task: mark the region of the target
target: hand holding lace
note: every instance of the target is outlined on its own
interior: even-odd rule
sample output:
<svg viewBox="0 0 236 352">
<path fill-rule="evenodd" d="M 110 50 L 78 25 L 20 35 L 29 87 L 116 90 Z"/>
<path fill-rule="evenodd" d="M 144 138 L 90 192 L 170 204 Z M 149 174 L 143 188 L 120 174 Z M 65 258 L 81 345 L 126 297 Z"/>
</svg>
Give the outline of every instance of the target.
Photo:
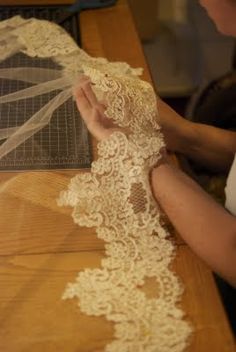
<svg viewBox="0 0 236 352">
<path fill-rule="evenodd" d="M 98 159 L 92 163 L 90 172 L 80 173 L 72 179 L 67 191 L 62 192 L 58 204 L 73 206 L 73 220 L 80 226 L 94 227 L 99 238 L 103 240 L 106 257 L 102 259 L 100 268 L 81 271 L 78 275 L 76 282 L 68 285 L 63 298 L 78 297 L 81 312 L 96 316 L 105 315 L 108 320 L 114 323 L 114 340 L 104 348 L 108 352 L 139 351 L 150 352 L 158 349 L 163 352 L 181 352 L 187 344 L 187 339 L 191 332 L 189 324 L 183 320 L 183 313 L 176 305 L 182 292 L 182 287 L 174 273 L 168 268 L 174 254 L 174 244 L 168 240 L 168 234 L 161 224 L 159 210 L 150 188 L 149 172 L 161 157 L 160 151 L 164 144 L 158 121 L 155 92 L 149 83 L 138 78 L 142 70 L 130 67 L 127 63 L 109 62 L 104 58 L 93 58 L 78 47 L 68 33 L 54 23 L 35 19 L 24 19 L 18 16 L 0 23 L 1 38 L 4 50 L 3 57 L 10 56 L 20 51 L 31 57 L 42 58 L 50 58 L 61 67 L 58 71 L 48 70 L 42 75 L 42 69 L 36 67 L 27 77 L 36 86 L 25 92 L 30 96 L 47 91 L 62 90 L 49 104 L 44 106 L 32 119 L 16 131 L 14 128 L 6 133 L 16 132 L 16 137 L 21 136 L 18 144 L 47 124 L 53 115 L 53 111 L 71 97 L 71 87 L 79 75 L 84 74 L 91 80 L 92 86 L 84 76 L 75 93 L 76 102 L 83 118 L 90 131 L 98 140 Z M 9 71 L 1 70 L 0 76 L 4 78 L 26 80 L 25 67 Z M 157 282 L 156 297 L 148 297 L 142 289 L 147 277 Z M 17 98 L 26 98 L 24 91 L 17 94 Z M 16 142 L 14 138 L 10 146 L 16 147 Z M 4 151 L 5 155 L 10 151 L 9 146 Z M 106 107 L 101 103 L 105 97 Z"/>
<path fill-rule="evenodd" d="M 132 76 L 83 66 L 84 73 L 90 78 L 82 77 L 74 94 L 78 108 L 89 130 L 98 141 L 98 159 L 92 163 L 91 174 L 78 175 L 72 179 L 68 190 L 60 195 L 59 205 L 71 205 L 74 209 L 72 215 L 75 222 L 80 226 L 94 227 L 99 238 L 104 240 L 106 257 L 101 261 L 101 269 L 87 269 L 79 273 L 76 282 L 68 284 L 63 299 L 78 297 L 81 311 L 91 315 L 106 315 L 107 319 L 114 322 L 115 340 L 106 347 L 106 351 L 112 352 L 138 350 L 149 352 L 156 350 L 157 341 L 161 351 L 173 351 L 173 340 L 175 345 L 175 352 L 181 352 L 186 345 L 191 328 L 183 319 L 183 312 L 176 307 L 176 303 L 179 299 L 182 292 L 182 287 L 177 278 L 168 268 L 174 253 L 174 244 L 167 239 L 169 234 L 161 224 L 160 210 L 153 196 L 148 172 L 162 160 L 164 144 L 163 138 L 157 119 L 156 97 L 151 85 Z M 156 298 L 150 299 L 138 288 L 145 283 L 146 276 L 156 281 L 159 288 Z M 105 99 L 105 106 L 101 103 Z"/>
<path fill-rule="evenodd" d="M 98 102 L 97 98 L 92 89 L 91 84 L 88 78 L 85 76 L 79 80 L 79 84 L 74 93 L 75 98 L 78 109 L 80 112 L 82 117 L 86 124 L 88 129 L 93 136 L 99 141 L 100 141 L 110 136 L 113 132 L 122 130 L 114 124 L 111 119 L 107 118 L 104 113 L 106 106 Z"/>
</svg>

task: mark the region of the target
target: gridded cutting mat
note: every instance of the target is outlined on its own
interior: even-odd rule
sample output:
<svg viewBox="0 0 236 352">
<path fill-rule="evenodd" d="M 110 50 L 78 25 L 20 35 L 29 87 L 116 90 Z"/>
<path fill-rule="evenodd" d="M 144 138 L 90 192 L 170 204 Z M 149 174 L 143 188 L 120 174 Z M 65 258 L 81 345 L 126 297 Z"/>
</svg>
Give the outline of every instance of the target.
<svg viewBox="0 0 236 352">
<path fill-rule="evenodd" d="M 54 112 L 53 116 L 49 124 L 45 127 L 5 156 L 0 161 L 0 171 L 8 171 L 40 169 L 65 169 L 86 168 L 90 167 L 92 159 L 92 150 L 88 132 L 78 112 L 75 104 L 71 98 Z M 32 98 L 25 99 L 10 103 L 0 104 L 0 129 L 19 126 L 25 122 L 36 112 L 61 91 L 54 91 L 49 93 Z M 52 20 L 56 20 L 64 10 L 64 6 L 36 7 L 7 7 L 0 6 L 0 21 L 20 13 L 24 17 L 34 17 Z M 0 68 L 23 67 L 34 67 L 53 68 L 57 69 L 58 67 L 52 60 L 48 59 L 31 58 L 21 52 L 0 63 Z M 8 94 L 31 86 L 31 84 L 19 81 L 0 79 L 0 95 Z M 79 32 L 77 31 L 78 25 L 76 18 L 65 21 L 65 29 L 78 41 Z M 3 139 L 0 143 L 4 143 Z"/>
</svg>

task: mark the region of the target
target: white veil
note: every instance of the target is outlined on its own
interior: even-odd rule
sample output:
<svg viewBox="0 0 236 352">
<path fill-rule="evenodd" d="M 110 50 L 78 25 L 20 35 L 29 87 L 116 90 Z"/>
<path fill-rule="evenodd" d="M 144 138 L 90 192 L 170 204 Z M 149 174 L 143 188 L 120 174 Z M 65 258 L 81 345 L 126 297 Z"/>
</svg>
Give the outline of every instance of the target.
<svg viewBox="0 0 236 352">
<path fill-rule="evenodd" d="M 0 148 L 0 159 L 36 133 L 49 123 L 55 110 L 67 101 L 72 95 L 72 86 L 79 76 L 84 71 L 82 66 L 87 65 L 94 67 L 108 65 L 107 59 L 95 59 L 91 57 L 78 47 L 71 37 L 60 27 L 53 23 L 47 21 L 34 19 L 24 19 L 17 15 L 11 19 L 0 22 L 0 61 L 3 61 L 19 52 L 21 52 L 31 57 L 50 58 L 58 64 L 61 69 L 52 69 L 35 67 L 24 67 L 6 68 L 0 69 L 0 79 L 17 80 L 34 84 L 28 88 L 17 91 L 0 97 L 0 104 L 8 103 L 37 96 L 57 90 L 61 92 L 52 99 L 38 111 L 33 114 L 23 125 L 0 129 L 0 141 L 5 139 Z M 109 63 L 111 71 L 128 72 L 136 72 L 124 63 Z"/>
<path fill-rule="evenodd" d="M 73 218 L 78 225 L 96 228 L 97 236 L 105 241 L 106 257 L 101 260 L 101 268 L 85 270 L 79 273 L 75 283 L 69 284 L 64 294 L 64 298 L 79 297 L 81 311 L 90 315 L 105 315 L 108 320 L 114 322 L 115 340 L 106 346 L 106 351 L 112 352 L 129 351 L 150 351 L 180 352 L 184 350 L 188 343 L 191 327 L 183 318 L 183 311 L 176 305 L 182 293 L 182 286 L 176 276 L 169 267 L 174 254 L 174 244 L 168 238 L 168 233 L 161 223 L 160 210 L 152 194 L 150 186 L 149 173 L 161 156 L 160 150 L 165 145 L 157 121 L 157 111 L 155 94 L 151 86 L 137 77 L 141 73 L 140 69 L 132 69 L 127 63 L 111 63 L 103 58 L 93 58 L 80 49 L 65 31 L 55 24 L 34 19 L 25 20 L 19 17 L 0 22 L 0 56 L 3 60 L 20 51 L 29 56 L 54 59 L 61 69 L 50 69 L 17 67 L 13 69 L 0 69 L 0 78 L 31 83 L 31 87 L 0 97 L 0 104 L 11 103 L 19 99 L 24 99 L 53 91 L 58 91 L 56 95 L 22 125 L 0 130 L 0 139 L 7 139 L 0 147 L 0 159 L 50 122 L 54 111 L 72 96 L 72 88 L 76 83 L 79 75 L 83 73 L 90 77 L 97 96 L 105 98 L 107 107 L 105 114 L 120 126 L 129 128 L 130 133 L 127 137 L 123 132 L 115 132 L 107 139 L 98 144 L 98 160 L 92 163 L 91 173 L 80 174 L 71 180 L 68 190 L 61 194 L 58 204 L 74 207 Z M 159 288 L 157 297 L 148 298 L 140 288 L 144 284 L 147 277 L 155 279 Z"/>
</svg>

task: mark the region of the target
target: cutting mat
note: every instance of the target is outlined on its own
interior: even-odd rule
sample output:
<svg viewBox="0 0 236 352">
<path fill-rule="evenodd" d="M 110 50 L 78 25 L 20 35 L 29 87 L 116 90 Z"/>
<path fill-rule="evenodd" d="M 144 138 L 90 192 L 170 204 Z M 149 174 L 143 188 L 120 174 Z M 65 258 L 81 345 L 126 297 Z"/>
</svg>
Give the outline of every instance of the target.
<svg viewBox="0 0 236 352">
<path fill-rule="evenodd" d="M 56 169 L 66 169 L 89 168 L 92 160 L 92 150 L 88 132 L 78 112 L 75 104 L 72 98 L 54 112 L 50 123 L 40 131 L 17 147 L 17 148 L 9 153 L 0 160 L 0 171 L 6 171 Z M 37 111 L 55 96 L 60 91 L 54 91 L 37 97 L 21 100 L 15 102 L 0 104 L 0 128 L 7 128 L 21 125 L 26 121 Z M 26 6 L 16 7 L 10 7 L 0 6 L 0 20 L 6 19 L 18 14 L 26 18 L 33 17 L 55 21 L 59 17 L 64 10 L 66 6 L 38 6 L 30 7 Z M 23 67 L 30 67 L 59 68 L 52 60 L 48 59 L 31 58 L 21 52 L 0 63 L 0 68 Z M 32 84 L 12 80 L 0 79 L 0 95 L 6 94 L 20 90 L 28 87 Z M 76 17 L 73 17 L 66 21 L 63 26 L 77 42 L 80 42 L 79 25 Z"/>
</svg>

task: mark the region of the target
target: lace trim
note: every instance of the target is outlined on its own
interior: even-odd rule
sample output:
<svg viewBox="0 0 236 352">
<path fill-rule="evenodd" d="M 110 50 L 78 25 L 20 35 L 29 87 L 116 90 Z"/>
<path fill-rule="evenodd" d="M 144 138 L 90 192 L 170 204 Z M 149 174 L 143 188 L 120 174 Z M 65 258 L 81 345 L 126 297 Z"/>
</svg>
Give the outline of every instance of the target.
<svg viewBox="0 0 236 352">
<path fill-rule="evenodd" d="M 69 284 L 63 296 L 64 299 L 78 297 L 81 311 L 90 315 L 105 315 L 108 320 L 115 323 L 115 340 L 110 344 L 106 346 L 106 351 L 112 352 L 125 351 L 181 351 L 187 346 L 187 339 L 191 331 L 189 324 L 183 320 L 183 312 L 175 306 L 182 292 L 182 286 L 176 276 L 168 268 L 174 254 L 174 244 L 167 239 L 168 234 L 160 223 L 159 209 L 152 195 L 149 184 L 148 171 L 160 157 L 159 151 L 163 144 L 162 137 L 157 135 L 147 140 L 146 135 L 138 136 L 134 134 L 128 138 L 122 132 L 115 132 L 106 140 L 99 143 L 98 149 L 99 159 L 92 164 L 91 174 L 78 175 L 72 179 L 68 191 L 61 193 L 59 205 L 69 205 L 74 207 L 73 216 L 74 221 L 80 226 L 95 227 L 97 236 L 105 241 L 106 258 L 101 261 L 102 269 L 87 269 L 79 273 L 75 283 Z M 147 298 L 140 288 L 145 282 L 145 278 L 155 278 L 158 285 L 158 298 Z"/>
<path fill-rule="evenodd" d="M 105 114 L 120 126 L 129 128 L 129 138 L 120 132 L 113 133 L 110 138 L 98 144 L 98 160 L 92 164 L 91 174 L 79 175 L 72 180 L 68 191 L 63 193 L 60 198 L 60 205 L 74 206 L 73 219 L 79 226 L 95 227 L 98 237 L 105 241 L 106 258 L 101 261 L 102 269 L 86 270 L 78 275 L 76 283 L 69 284 L 63 298 L 79 297 L 81 311 L 91 315 L 105 315 L 107 319 L 115 323 L 115 341 L 106 346 L 106 351 L 181 351 L 185 348 L 191 329 L 187 322 L 183 321 L 183 312 L 175 306 L 182 292 L 182 288 L 176 276 L 167 268 L 174 254 L 174 245 L 167 238 L 167 233 L 160 223 L 160 212 L 151 192 L 149 182 L 149 171 L 160 159 L 160 151 L 164 144 L 157 121 L 156 98 L 151 86 L 136 77 L 122 74 L 109 74 L 100 68 L 84 67 L 84 71 L 92 80 L 96 94 L 106 100 L 107 108 Z M 146 277 L 155 279 L 158 284 L 158 298 L 148 299 L 138 287 L 143 285 Z"/>
<path fill-rule="evenodd" d="M 20 79 L 27 74 L 27 81 L 33 75 L 32 81 L 39 84 L 33 89 L 2 97 L 3 102 L 21 99 L 28 94 L 37 94 L 57 88 L 63 91 L 32 117 L 29 122 L 19 128 L 14 127 L 9 131 L 1 131 L 4 138 L 9 135 L 9 139 L 0 146 L 0 157 L 5 154 L 48 123 L 55 109 L 72 95 L 70 86 L 75 84 L 78 74 L 84 73 L 90 77 L 97 97 L 106 101 L 107 107 L 105 114 L 119 125 L 129 130 L 128 136 L 120 132 L 115 132 L 107 139 L 98 144 L 98 160 L 93 163 L 90 174 L 78 175 L 72 179 L 68 190 L 62 193 L 59 200 L 59 205 L 73 206 L 73 219 L 80 226 L 95 227 L 98 237 L 105 241 L 106 257 L 102 260 L 101 269 L 87 269 L 79 273 L 76 282 L 68 285 L 63 296 L 64 299 L 78 297 L 81 311 L 90 315 L 105 315 L 108 320 L 114 322 L 115 330 L 115 340 L 106 347 L 106 351 L 115 352 L 147 351 L 180 352 L 186 347 L 191 328 L 189 324 L 183 320 L 183 312 L 175 306 L 181 295 L 183 288 L 176 276 L 168 267 L 174 255 L 174 244 L 167 239 L 168 234 L 160 222 L 160 212 L 151 192 L 149 182 L 149 173 L 160 157 L 160 151 L 164 144 L 157 121 L 156 99 L 152 86 L 138 78 L 142 70 L 132 68 L 126 63 L 111 63 L 103 58 L 93 58 L 80 49 L 65 31 L 55 24 L 34 19 L 25 20 L 17 16 L 0 23 L 0 59 L 4 59 L 20 50 L 30 56 L 50 57 L 62 66 L 62 73 L 39 69 L 39 73 L 22 68 L 11 70 L 1 70 L 0 76 L 11 79 Z M 154 278 L 158 285 L 157 298 L 148 298 L 142 290 L 146 278 Z"/>
<path fill-rule="evenodd" d="M 77 46 L 75 42 L 62 27 L 59 26 L 54 23 L 43 20 L 38 20 L 34 18 L 24 19 L 19 16 L 15 16 L 10 19 L 0 22 L 0 42 L 2 47 L 4 44 L 4 52 L 6 57 L 11 55 L 12 51 L 21 51 L 29 56 L 33 57 L 52 58 L 63 67 L 65 72 L 74 73 L 76 79 L 79 72 L 83 72 L 83 66 L 86 65 L 97 68 L 99 67 L 114 73 L 136 75 L 142 74 L 142 69 L 132 69 L 127 63 L 121 62 L 110 63 L 106 58 L 94 58 L 90 56 Z"/>
</svg>

